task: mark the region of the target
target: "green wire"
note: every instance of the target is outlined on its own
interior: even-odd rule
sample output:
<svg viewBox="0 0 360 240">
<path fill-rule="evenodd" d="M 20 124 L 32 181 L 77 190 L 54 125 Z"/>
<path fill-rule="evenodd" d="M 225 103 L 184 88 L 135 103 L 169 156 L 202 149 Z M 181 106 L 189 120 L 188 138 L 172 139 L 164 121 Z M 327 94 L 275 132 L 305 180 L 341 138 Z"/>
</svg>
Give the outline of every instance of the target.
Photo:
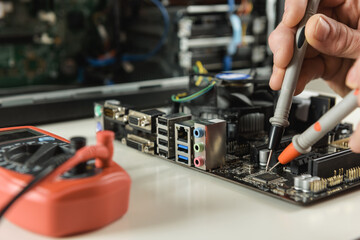
<svg viewBox="0 0 360 240">
<path fill-rule="evenodd" d="M 214 80 L 212 83 L 205 88 L 189 96 L 182 98 L 178 99 L 177 100 L 175 95 L 172 95 L 171 100 L 174 102 L 180 102 L 178 103 L 188 102 L 197 98 L 206 93 L 212 89 L 216 83 Z"/>
</svg>

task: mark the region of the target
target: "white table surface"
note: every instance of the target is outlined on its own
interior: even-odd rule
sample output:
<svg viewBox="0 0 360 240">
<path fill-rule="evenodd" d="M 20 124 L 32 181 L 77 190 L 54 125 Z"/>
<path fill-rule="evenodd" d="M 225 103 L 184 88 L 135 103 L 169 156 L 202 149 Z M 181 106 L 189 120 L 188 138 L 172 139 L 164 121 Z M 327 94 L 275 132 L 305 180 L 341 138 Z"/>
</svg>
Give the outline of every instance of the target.
<svg viewBox="0 0 360 240">
<path fill-rule="evenodd" d="M 167 239 L 269 239 L 354 239 L 360 236 L 360 190 L 343 195 L 309 207 L 302 207 L 290 204 L 225 181 L 176 165 L 161 159 L 140 153 L 121 144 L 116 141 L 115 146 L 114 160 L 125 168 L 132 178 L 132 183 L 129 210 L 121 219 L 97 231 L 70 237 L 65 239 L 99 239 L 103 240 L 108 239 Z M 38 127 L 66 138 L 79 135 L 87 138 L 89 144 L 95 144 L 95 124 L 93 119 L 81 120 L 43 125 Z M 18 227 L 4 219 L 0 224 L 0 239 L 35 240 L 51 239 L 27 231 Z"/>
</svg>

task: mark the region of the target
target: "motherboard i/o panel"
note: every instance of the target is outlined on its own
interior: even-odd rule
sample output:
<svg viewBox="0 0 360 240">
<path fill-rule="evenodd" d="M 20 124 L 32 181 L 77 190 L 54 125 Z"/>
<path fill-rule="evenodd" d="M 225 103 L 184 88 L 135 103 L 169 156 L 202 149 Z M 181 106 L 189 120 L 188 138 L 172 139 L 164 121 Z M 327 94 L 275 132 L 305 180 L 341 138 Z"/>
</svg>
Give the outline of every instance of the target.
<svg viewBox="0 0 360 240">
<path fill-rule="evenodd" d="M 175 132 L 178 127 L 175 127 L 176 123 L 182 122 L 191 119 L 191 115 L 182 113 L 176 113 L 163 116 L 159 116 L 157 119 L 157 125 L 156 123 L 157 131 L 157 143 L 159 156 L 165 157 L 166 158 L 171 159 L 175 157 L 175 150 L 176 152 L 176 156 L 178 156 L 177 150 L 181 149 L 177 143 L 176 145 L 176 137 Z"/>
<path fill-rule="evenodd" d="M 136 149 L 152 155 L 158 155 L 168 161 L 254 190 L 285 201 L 300 205 L 308 205 L 360 186 L 360 154 L 356 154 L 350 151 L 347 145 L 349 136 L 352 132 L 352 126 L 348 124 L 340 124 L 325 137 L 316 144 L 311 152 L 297 158 L 291 163 L 276 168 L 270 172 L 265 171 L 265 165 L 269 152 L 267 148 L 267 138 L 262 135 L 262 139 L 239 139 L 241 151 L 234 152 L 226 146 L 229 133 L 229 127 L 233 122 L 229 120 L 215 119 L 202 119 L 190 114 L 179 113 L 155 117 L 156 125 L 155 133 L 146 133 L 130 127 L 130 125 L 109 117 L 105 110 L 109 104 L 105 102 L 104 104 L 98 102 L 95 106 L 95 115 L 100 128 L 114 131 L 118 139 L 125 143 L 133 145 L 134 139 L 138 147 L 130 146 Z M 271 165 L 275 165 L 278 156 L 291 140 L 291 134 L 282 139 L 280 149 L 272 156 Z M 122 104 L 118 103 L 117 110 L 121 109 Z M 112 112 L 111 116 L 117 115 Z M 108 124 L 109 120 L 113 125 Z"/>
</svg>

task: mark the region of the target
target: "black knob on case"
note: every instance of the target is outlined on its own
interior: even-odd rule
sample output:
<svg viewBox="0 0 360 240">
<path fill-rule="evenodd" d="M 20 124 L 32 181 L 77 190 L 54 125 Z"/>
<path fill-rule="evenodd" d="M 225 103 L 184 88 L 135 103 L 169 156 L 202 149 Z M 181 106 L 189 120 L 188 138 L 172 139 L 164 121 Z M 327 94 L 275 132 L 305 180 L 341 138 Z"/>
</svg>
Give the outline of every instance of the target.
<svg viewBox="0 0 360 240">
<path fill-rule="evenodd" d="M 78 150 L 85 146 L 86 146 L 86 138 L 82 137 L 72 137 L 70 140 L 70 144 L 71 148 L 74 152 L 74 153 Z"/>
<path fill-rule="evenodd" d="M 86 146 L 86 138 L 82 137 L 74 137 L 70 139 L 70 144 L 71 150 L 73 153 L 74 154 L 83 147 Z M 88 163 L 84 162 L 77 165 L 72 169 L 70 171 L 73 175 L 85 173 L 87 170 L 87 164 Z"/>
</svg>

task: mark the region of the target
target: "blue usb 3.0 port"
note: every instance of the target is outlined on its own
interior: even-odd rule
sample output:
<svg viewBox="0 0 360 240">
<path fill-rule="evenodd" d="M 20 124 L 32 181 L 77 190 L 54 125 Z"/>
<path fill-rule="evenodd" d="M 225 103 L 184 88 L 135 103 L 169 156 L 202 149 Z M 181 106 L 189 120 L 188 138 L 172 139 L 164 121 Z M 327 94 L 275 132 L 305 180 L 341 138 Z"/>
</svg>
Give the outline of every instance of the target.
<svg viewBox="0 0 360 240">
<path fill-rule="evenodd" d="M 181 144 L 178 144 L 177 146 L 177 150 L 180 151 L 187 153 L 188 153 L 189 147 Z"/>
<path fill-rule="evenodd" d="M 183 163 L 188 164 L 189 160 L 189 158 L 182 155 L 178 155 L 178 161 Z"/>
</svg>

